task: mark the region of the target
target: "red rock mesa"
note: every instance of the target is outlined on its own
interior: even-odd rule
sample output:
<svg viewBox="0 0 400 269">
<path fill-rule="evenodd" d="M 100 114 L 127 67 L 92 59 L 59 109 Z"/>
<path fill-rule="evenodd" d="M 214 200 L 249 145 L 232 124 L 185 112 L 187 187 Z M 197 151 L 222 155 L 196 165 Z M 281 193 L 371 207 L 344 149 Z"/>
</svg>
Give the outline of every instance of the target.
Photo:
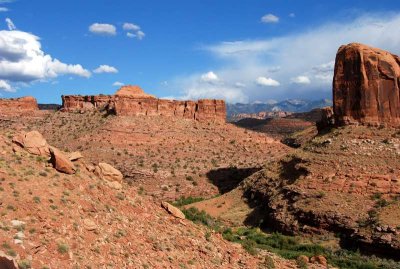
<svg viewBox="0 0 400 269">
<path fill-rule="evenodd" d="M 35 98 L 30 96 L 26 97 L 9 99 L 0 99 L 0 113 L 3 114 L 17 113 L 34 111 L 39 110 L 37 102 Z"/>
<path fill-rule="evenodd" d="M 62 96 L 63 106 L 63 111 L 78 111 L 95 109 L 106 110 L 117 115 L 124 116 L 136 116 L 140 115 L 155 116 L 161 115 L 182 118 L 192 119 L 205 122 L 225 122 L 226 116 L 226 106 L 224 100 L 217 100 L 203 99 L 196 101 L 182 101 L 158 99 L 151 95 L 147 94 L 138 86 L 124 86 L 117 91 L 115 95 L 82 96 L 78 95 Z"/>
</svg>

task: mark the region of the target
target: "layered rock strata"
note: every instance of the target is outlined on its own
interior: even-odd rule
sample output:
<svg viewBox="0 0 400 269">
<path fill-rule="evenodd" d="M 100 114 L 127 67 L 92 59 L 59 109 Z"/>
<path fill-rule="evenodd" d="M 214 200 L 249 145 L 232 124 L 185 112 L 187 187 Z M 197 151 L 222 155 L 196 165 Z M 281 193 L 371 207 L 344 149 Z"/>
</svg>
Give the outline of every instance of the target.
<svg viewBox="0 0 400 269">
<path fill-rule="evenodd" d="M 23 112 L 27 112 L 39 110 L 39 108 L 36 99 L 33 97 L 28 96 L 26 97 L 18 98 L 4 99 L 0 99 L 0 113 L 10 113 Z"/>
<path fill-rule="evenodd" d="M 66 96 L 62 96 L 63 106 L 63 111 L 82 111 L 96 109 L 101 110 L 105 110 L 120 116 L 137 116 L 141 115 L 148 116 L 166 116 L 190 119 L 206 122 L 225 122 L 226 116 L 226 106 L 224 100 L 217 100 L 203 99 L 196 101 L 184 101 L 159 99 L 145 93 L 138 86 L 124 86 L 114 95 L 80 96 L 74 95 Z"/>
</svg>

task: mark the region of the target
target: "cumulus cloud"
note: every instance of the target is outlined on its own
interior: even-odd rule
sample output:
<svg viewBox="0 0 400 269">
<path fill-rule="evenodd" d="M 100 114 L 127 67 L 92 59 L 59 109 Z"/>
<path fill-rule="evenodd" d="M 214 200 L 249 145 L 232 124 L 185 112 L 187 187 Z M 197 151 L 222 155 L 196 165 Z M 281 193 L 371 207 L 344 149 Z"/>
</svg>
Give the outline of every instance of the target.
<svg viewBox="0 0 400 269">
<path fill-rule="evenodd" d="M 92 71 L 95 73 L 118 73 L 118 71 L 115 67 L 107 65 L 100 65 L 99 67 Z"/>
<path fill-rule="evenodd" d="M 9 11 L 9 9 L 5 7 L 0 7 L 0 12 L 5 12 Z"/>
<path fill-rule="evenodd" d="M 141 29 L 140 26 L 137 25 L 132 23 L 124 23 L 123 25 L 123 29 L 126 31 L 139 31 Z"/>
<path fill-rule="evenodd" d="M 0 80 L 2 80 L 2 89 L 7 90 L 11 89 L 7 85 L 11 85 L 14 83 L 27 83 L 39 80 L 51 79 L 63 74 L 75 75 L 83 77 L 90 77 L 91 73 L 78 64 L 73 65 L 64 63 L 56 59 L 42 51 L 40 40 L 38 37 L 30 33 L 15 30 L 11 31 L 3 30 L 0 33 Z"/>
<path fill-rule="evenodd" d="M 217 43 L 202 47 L 219 61 L 219 69 L 214 70 L 226 85 L 233 85 L 238 81 L 247 85 L 246 89 L 241 92 L 251 101 L 258 100 L 296 98 L 331 98 L 332 82 L 335 56 L 338 49 L 341 45 L 353 42 L 358 42 L 388 50 L 396 54 L 400 54 L 400 14 L 388 13 L 364 14 L 353 19 L 334 23 L 328 22 L 312 29 L 302 30 L 283 36 L 252 40 L 241 40 Z M 280 83 L 279 89 L 272 91 L 261 91 L 254 82 L 258 77 L 272 78 Z M 300 75 L 309 78 L 309 83 L 306 79 L 292 81 Z M 298 87 L 294 82 L 305 82 L 302 87 Z"/>
<path fill-rule="evenodd" d="M 310 78 L 306 76 L 299 76 L 292 78 L 291 81 L 296 84 L 310 84 L 311 82 Z"/>
<path fill-rule="evenodd" d="M 219 80 L 218 76 L 213 72 L 211 71 L 201 75 L 201 80 L 205 82 L 214 82 Z"/>
<path fill-rule="evenodd" d="M 10 18 L 6 18 L 5 21 L 9 30 L 12 31 L 12 30 L 16 30 L 16 27 L 12 20 Z"/>
<path fill-rule="evenodd" d="M 145 33 L 142 31 L 138 31 L 136 34 L 137 38 L 140 40 L 141 40 L 145 37 Z"/>
<path fill-rule="evenodd" d="M 262 77 L 258 77 L 256 80 L 257 85 L 261 86 L 274 87 L 280 86 L 280 83 L 277 81 L 271 78 Z"/>
<path fill-rule="evenodd" d="M 120 87 L 124 85 L 124 83 L 117 81 L 113 83 L 112 86 Z"/>
<path fill-rule="evenodd" d="M 89 26 L 89 31 L 93 33 L 93 34 L 111 36 L 115 36 L 116 34 L 116 28 L 115 26 L 111 24 L 99 23 L 93 23 L 93 24 Z"/>
<path fill-rule="evenodd" d="M 261 22 L 266 23 L 278 23 L 280 18 L 275 15 L 271 14 L 267 14 L 265 15 L 261 18 Z"/>
<path fill-rule="evenodd" d="M 124 23 L 123 26 L 123 30 L 127 31 L 126 35 L 130 38 L 135 38 L 139 40 L 141 40 L 145 37 L 145 33 L 142 31 L 140 26 L 136 24 L 132 23 Z"/>
<path fill-rule="evenodd" d="M 10 84 L 6 81 L 4 80 L 0 80 L 0 90 L 6 91 L 10 92 L 14 90 L 13 89 Z"/>
</svg>

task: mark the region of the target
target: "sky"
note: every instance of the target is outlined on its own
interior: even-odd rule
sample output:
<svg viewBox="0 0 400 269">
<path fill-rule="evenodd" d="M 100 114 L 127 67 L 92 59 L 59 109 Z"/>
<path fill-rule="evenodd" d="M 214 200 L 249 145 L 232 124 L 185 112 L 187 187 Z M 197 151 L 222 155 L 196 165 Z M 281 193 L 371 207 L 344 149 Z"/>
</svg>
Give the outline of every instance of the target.
<svg viewBox="0 0 400 269">
<path fill-rule="evenodd" d="M 61 95 L 76 94 L 86 95 L 101 94 L 112 94 L 123 84 L 139 85 L 147 92 L 162 98 L 183 99 L 220 98 L 232 103 L 260 102 L 298 98 L 313 100 L 331 97 L 333 71 L 335 55 L 340 45 L 358 42 L 388 50 L 400 55 L 400 0 L 334 0 L 178 0 L 71 0 L 67 1 L 41 0 L 0 0 L 0 97 L 7 98 L 30 95 L 36 97 L 40 103 L 61 103 Z"/>
</svg>

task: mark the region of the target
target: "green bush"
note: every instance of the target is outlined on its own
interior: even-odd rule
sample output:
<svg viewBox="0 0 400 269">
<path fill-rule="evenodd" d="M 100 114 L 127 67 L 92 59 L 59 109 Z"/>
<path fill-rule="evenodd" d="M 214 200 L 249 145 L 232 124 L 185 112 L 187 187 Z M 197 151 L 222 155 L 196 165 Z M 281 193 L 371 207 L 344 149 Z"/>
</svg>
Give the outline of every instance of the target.
<svg viewBox="0 0 400 269">
<path fill-rule="evenodd" d="M 177 206 L 179 207 L 194 203 L 199 202 L 204 200 L 204 198 L 198 197 L 183 197 L 183 196 L 174 202 L 171 203 L 175 206 Z"/>
</svg>

